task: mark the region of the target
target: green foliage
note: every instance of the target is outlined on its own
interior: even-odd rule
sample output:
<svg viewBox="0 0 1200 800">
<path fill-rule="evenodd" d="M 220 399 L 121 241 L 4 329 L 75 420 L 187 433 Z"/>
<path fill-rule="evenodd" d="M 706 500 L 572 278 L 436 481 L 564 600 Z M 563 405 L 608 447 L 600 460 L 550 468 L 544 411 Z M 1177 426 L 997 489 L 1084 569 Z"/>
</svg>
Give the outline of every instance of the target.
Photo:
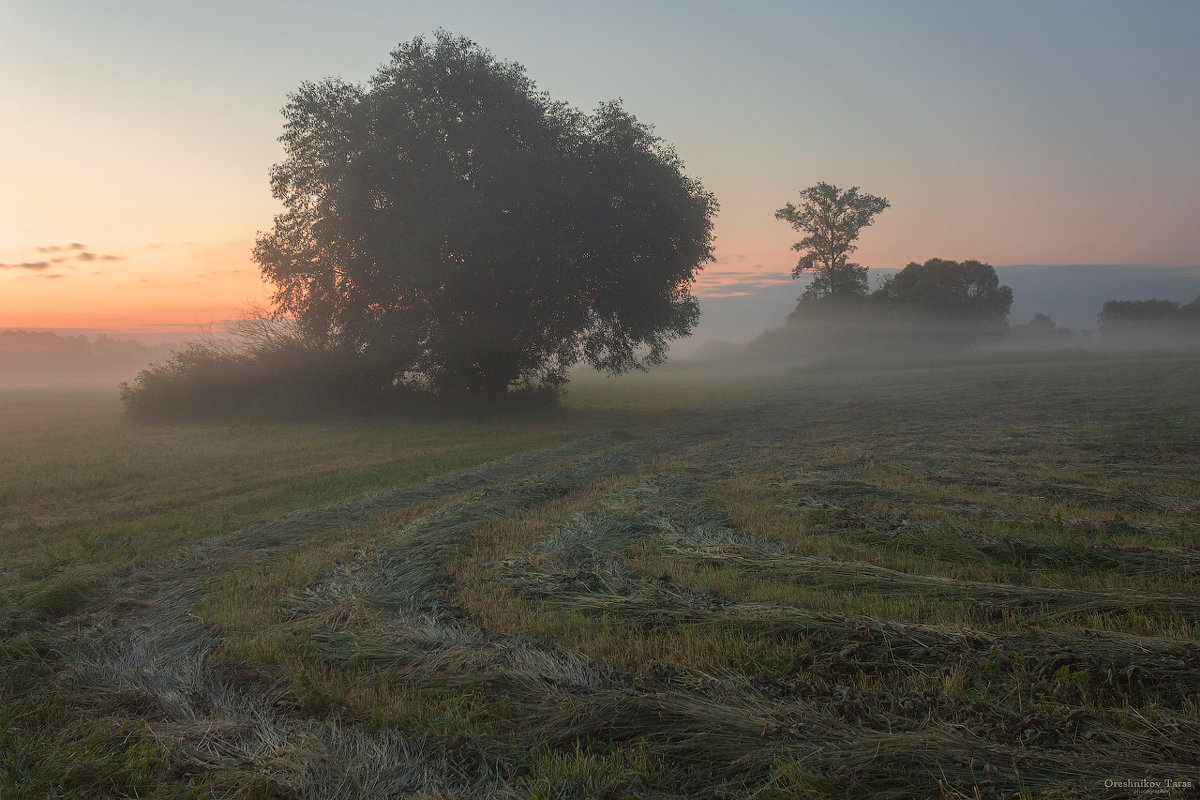
<svg viewBox="0 0 1200 800">
<path fill-rule="evenodd" d="M 1068 328 L 1060 326 L 1048 315 L 1038 312 L 1028 324 L 1010 326 L 1006 338 L 1013 343 L 1024 346 L 1035 346 L 1050 344 L 1055 344 L 1060 347 L 1068 345 L 1076 339 L 1075 334 Z"/>
<path fill-rule="evenodd" d="M 971 344 L 996 339 L 1005 334 L 1012 293 L 1008 286 L 1000 286 L 994 268 L 977 261 L 957 262 L 933 258 L 923 264 L 911 263 L 870 295 L 825 293 L 815 297 L 803 297 L 782 328 L 769 330 L 749 345 L 750 355 L 771 358 L 794 358 L 801 357 L 868 362 L 910 353 L 943 354 L 966 350 Z"/>
<path fill-rule="evenodd" d="M 301 86 L 285 107 L 284 160 L 271 171 L 272 193 L 286 206 L 271 232 L 259 236 L 254 257 L 275 287 L 278 311 L 295 317 L 312 340 L 332 343 L 381 366 L 392 381 L 417 374 L 445 396 L 497 396 L 516 386 L 562 386 L 568 368 L 581 359 L 613 374 L 661 363 L 671 340 L 688 334 L 699 313 L 689 288 L 696 271 L 712 257 L 712 221 L 717 201 L 695 180 L 686 176 L 675 150 L 613 101 L 587 115 L 539 92 L 519 64 L 499 61 L 474 43 L 439 30 L 432 42 L 420 37 L 398 47 L 366 88 L 335 79 Z"/>
<path fill-rule="evenodd" d="M 396 400 L 401 391 L 387 385 L 361 355 L 330 347 L 323 348 L 295 339 L 266 346 L 253 345 L 242 349 L 214 342 L 196 343 L 139 373 L 132 384 L 121 384 L 121 400 L 130 419 L 140 422 L 203 421 L 225 421 L 256 417 L 303 417 L 379 409 Z"/>
<path fill-rule="evenodd" d="M 24 598 L 24 607 L 39 619 L 54 619 L 64 616 L 81 607 L 86 601 L 92 589 L 82 578 L 72 575 L 66 575 L 45 583 L 42 587 L 32 592 Z"/>
<path fill-rule="evenodd" d="M 0 515 L 5 556 L 0 578 L 0 793 L 17 797 L 459 797 L 1121 797 L 1095 790 L 1111 774 L 1185 775 L 1200 759 L 1197 638 L 1197 421 L 1197 356 L 1062 356 L 834 373 L 712 384 L 695 376 L 577 383 L 565 409 L 517 424 L 510 420 L 368 421 L 269 426 L 138 428 L 121 419 L 113 402 L 71 409 L 59 398 L 6 393 L 0 406 L 0 482 L 13 490 Z M 87 584 L 84 606 L 34 619 L 25 598 L 77 578 Z M 191 533 L 168 531 L 168 518 L 188 519 Z M 84 573 L 73 563 L 122 558 Z"/>
<path fill-rule="evenodd" d="M 1106 302 L 1097 317 L 1101 325 L 1102 332 L 1110 333 L 1117 329 L 1149 330 L 1158 326 L 1162 321 L 1173 318 L 1180 308 L 1180 304 L 1172 301 L 1152 299 L 1153 300 L 1111 300 Z"/>
<path fill-rule="evenodd" d="M 1200 296 L 1185 305 L 1165 300 L 1111 300 L 1106 302 L 1097 316 L 1103 337 L 1115 339 L 1129 338 L 1175 344 L 1180 343 L 1200 344 Z"/>
<path fill-rule="evenodd" d="M 1000 285 L 994 267 L 974 260 L 959 262 L 934 258 L 922 264 L 912 263 L 890 278 L 872 296 L 875 305 L 897 333 L 922 345 L 932 345 L 940 349 L 961 350 L 978 341 L 999 339 L 1007 331 L 1007 318 L 1012 302 L 1012 289 Z"/>
<path fill-rule="evenodd" d="M 836 186 L 821 182 L 800 192 L 803 203 L 798 206 L 790 202 L 776 212 L 776 218 L 788 222 L 797 230 L 808 234 L 791 248 L 802 254 L 793 272 L 794 279 L 810 269 L 815 276 L 803 294 L 803 300 L 809 301 L 827 297 L 847 298 L 866 295 L 867 289 L 867 268 L 849 261 L 849 257 L 857 248 L 853 243 L 858 239 L 862 229 L 872 224 L 874 217 L 890 206 L 885 198 L 860 193 L 857 186 L 841 192 Z"/>
</svg>

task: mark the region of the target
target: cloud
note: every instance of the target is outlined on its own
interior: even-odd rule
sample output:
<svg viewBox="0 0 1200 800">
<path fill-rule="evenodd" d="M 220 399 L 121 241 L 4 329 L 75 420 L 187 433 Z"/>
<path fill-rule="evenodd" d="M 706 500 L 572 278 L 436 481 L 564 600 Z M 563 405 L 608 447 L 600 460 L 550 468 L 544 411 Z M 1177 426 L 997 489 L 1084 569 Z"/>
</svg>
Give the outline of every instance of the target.
<svg viewBox="0 0 1200 800">
<path fill-rule="evenodd" d="M 87 250 L 87 245 L 75 241 L 65 245 L 56 245 L 35 247 L 34 250 L 41 253 L 52 253 L 73 250 Z"/>
<path fill-rule="evenodd" d="M 794 283 L 789 280 L 786 284 L 782 282 L 765 284 L 758 282 L 737 282 L 697 288 L 697 295 L 701 297 L 725 297 L 759 293 L 766 289 L 788 285 Z"/>
<path fill-rule="evenodd" d="M 38 272 L 89 263 L 118 261 L 125 260 L 126 256 L 116 253 L 101 253 L 87 249 L 87 245 L 80 242 L 70 242 L 62 245 L 47 245 L 28 248 L 27 252 L 43 254 L 54 254 L 49 257 L 37 260 L 30 260 L 18 262 L 0 263 L 0 269 L 26 270 Z"/>
<path fill-rule="evenodd" d="M 791 272 L 763 270 L 763 265 L 754 265 L 754 269 L 738 271 L 723 270 L 719 271 L 713 270 L 705 270 L 699 277 L 707 279 L 718 279 L 735 278 L 756 279 L 771 282 L 776 282 L 782 280 L 791 280 Z"/>
<path fill-rule="evenodd" d="M 64 277 L 60 274 L 48 273 L 38 273 L 37 277 L 48 279 L 58 279 Z"/>
<path fill-rule="evenodd" d="M 89 262 L 94 260 L 111 261 L 123 260 L 126 257 L 116 254 L 99 254 L 88 251 L 82 251 L 76 256 L 80 261 Z"/>
<path fill-rule="evenodd" d="M 743 271 L 707 271 L 699 276 L 696 285 L 696 293 L 700 296 L 715 297 L 738 296 L 730 293 L 741 292 L 753 292 L 770 287 L 794 283 L 790 272 L 761 270 L 762 265 L 755 265 L 755 269 Z"/>
<path fill-rule="evenodd" d="M 50 266 L 50 261 L 39 261 L 37 262 L 27 262 L 8 264 L 0 264 L 0 268 L 7 269 L 23 269 L 37 271 L 48 269 Z"/>
</svg>

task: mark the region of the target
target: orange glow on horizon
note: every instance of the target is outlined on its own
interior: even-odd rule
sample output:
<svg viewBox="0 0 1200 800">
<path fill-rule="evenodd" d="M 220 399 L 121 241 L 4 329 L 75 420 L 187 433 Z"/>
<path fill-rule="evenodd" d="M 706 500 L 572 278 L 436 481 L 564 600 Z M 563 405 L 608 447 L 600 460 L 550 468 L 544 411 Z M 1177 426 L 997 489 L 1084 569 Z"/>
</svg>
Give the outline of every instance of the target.
<svg viewBox="0 0 1200 800">
<path fill-rule="evenodd" d="M 241 315 L 250 304 L 266 305 L 271 292 L 249 259 L 249 243 L 242 241 L 207 245 L 193 243 L 145 245 L 131 248 L 84 249 L 85 243 L 46 245 L 15 253 L 0 253 L 0 314 L 0 329 L 24 328 L 85 329 L 116 333 L 195 332 Z"/>
<path fill-rule="evenodd" d="M 273 288 L 262 280 L 258 267 L 249 259 L 253 244 L 249 238 L 212 244 L 191 242 L 124 245 L 118 242 L 101 246 L 95 242 L 67 242 L 0 252 L 0 329 L 23 328 L 81 329 L 119 333 L 194 333 L 244 315 L 250 306 L 268 307 Z M 757 248 L 718 247 L 716 259 L 699 272 L 691 290 L 699 297 L 739 296 L 777 284 L 791 283 L 790 231 L 779 225 L 780 230 L 771 231 L 777 239 Z M 725 228 L 720 239 L 736 242 L 765 236 L 737 235 Z"/>
<path fill-rule="evenodd" d="M 258 267 L 251 261 L 252 239 L 217 242 L 156 242 L 128 245 L 69 241 L 0 252 L 0 328 L 75 329 L 111 333 L 161 333 L 196 334 L 244 316 L 251 307 L 269 307 L 273 287 L 263 282 Z M 790 277 L 798 255 L 790 248 L 798 234 L 760 208 L 752 214 L 717 221 L 716 258 L 699 271 L 691 288 L 694 295 L 712 300 L 765 294 L 799 296 L 803 284 Z M 928 247 L 913 239 L 903 221 L 883 215 L 875 226 L 864 230 L 854 259 L 874 269 L 895 270 L 931 257 L 974 258 L 999 266 L 984 248 Z"/>
</svg>

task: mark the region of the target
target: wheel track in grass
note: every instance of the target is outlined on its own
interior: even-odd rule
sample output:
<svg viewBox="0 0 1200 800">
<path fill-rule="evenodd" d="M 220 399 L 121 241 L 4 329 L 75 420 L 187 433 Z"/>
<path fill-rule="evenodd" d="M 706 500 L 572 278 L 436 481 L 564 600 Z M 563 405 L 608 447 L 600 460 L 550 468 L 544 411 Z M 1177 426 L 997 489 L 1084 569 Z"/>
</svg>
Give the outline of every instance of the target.
<svg viewBox="0 0 1200 800">
<path fill-rule="evenodd" d="M 181 770 L 206 776 L 221 770 L 233 785 L 245 772 L 313 798 L 392 796 L 399 792 L 457 793 L 475 785 L 503 795 L 508 790 L 485 771 L 478 773 L 392 731 L 371 734 L 351 726 L 300 719 L 280 708 L 263 688 L 210 671 L 206 665 L 222 637 L 195 614 L 207 584 L 231 569 L 271 562 L 313 540 L 417 504 L 453 501 L 403 525 L 396 533 L 407 555 L 378 566 L 371 591 L 409 598 L 413 613 L 426 613 L 417 606 L 436 607 L 437 575 L 453 547 L 489 520 L 559 498 L 600 477 L 639 468 L 656 456 L 678 446 L 687 436 L 630 438 L 619 434 L 580 439 L 560 446 L 497 460 L 471 469 L 298 512 L 193 546 L 164 566 L 139 571 L 108 585 L 109 600 L 63 626 L 68 639 L 62 653 L 71 667 L 58 683 L 96 711 L 129 711 L 148 721 L 156 737 L 168 742 Z M 302 767 L 293 756 L 305 752 Z"/>
<path fill-rule="evenodd" d="M 837 656 L 847 667 L 879 661 L 914 670 L 952 658 L 973 657 L 976 662 L 1027 654 L 1028 668 L 1044 673 L 1069 667 L 1117 668 L 1117 680 L 1141 681 L 1159 688 L 1176 679 L 1185 685 L 1200 674 L 1200 666 L 1194 646 L 1149 637 L 1064 635 L 1051 631 L 1035 631 L 1025 636 L 997 636 L 978 631 L 949 631 L 937 626 L 905 625 L 866 618 L 793 611 L 780 629 L 769 620 L 780 610 L 767 604 L 726 604 L 688 592 L 682 604 L 678 588 L 642 581 L 661 592 L 647 594 L 625 584 L 605 598 L 605 591 L 622 582 L 621 565 L 602 557 L 605 543 L 613 533 L 620 542 L 622 530 L 592 528 L 581 535 L 576 530 L 574 547 L 585 550 L 584 558 L 596 562 L 588 568 L 573 565 L 570 580 L 577 582 L 583 573 L 595 583 L 584 593 L 554 582 L 563 573 L 549 574 L 521 565 L 519 583 L 538 586 L 548 601 L 595 612 L 655 617 L 683 604 L 680 620 L 690 623 L 697 604 L 712 617 L 709 630 L 765 628 L 768 632 L 784 630 L 809 634 L 815 630 L 838 631 L 837 640 L 848 627 L 854 632 L 850 647 L 841 648 Z M 1024 742 L 983 744 L 948 730 L 924 730 L 905 739 L 865 723 L 848 726 L 817 704 L 802 704 L 798 714 L 775 714 L 751 749 L 766 748 L 777 754 L 797 755 L 813 747 L 825 748 L 836 759 L 822 762 L 836 772 L 836 762 L 862 753 L 854 749 L 873 742 L 877 754 L 886 748 L 900 763 L 914 761 L 914 750 L 924 745 L 964 755 L 943 764 L 960 786 L 970 783 L 965 776 L 977 767 L 986 766 L 991 777 L 982 783 L 995 787 L 1021 785 L 1019 770 L 996 766 L 1001 763 L 1019 764 L 1027 777 L 1031 771 L 1049 783 L 1102 779 L 1094 769 L 1081 769 L 1078 760 L 1082 752 L 1102 753 L 1073 741 L 1056 751 L 1043 747 L 1044 753 L 1026 747 Z M 615 731 L 685 741 L 701 751 L 700 740 L 728 722 L 733 713 L 695 714 L 696 703 L 712 702 L 656 687 L 649 692 L 629 687 L 611 673 L 596 674 L 594 666 L 584 681 L 560 677 L 551 684 L 570 686 L 577 697 L 558 701 L 575 715 L 593 719 L 595 727 L 585 735 L 611 739 Z M 421 673 L 421 680 L 437 682 L 437 675 L 453 675 L 452 686 L 471 686 L 474 679 L 493 689 L 514 678 L 510 656 L 494 653 L 488 658 L 489 645 L 466 637 L 450 640 L 427 637 L 425 646 L 442 647 L 439 657 L 412 659 L 412 652 L 373 653 L 369 642 L 341 640 L 334 636 L 325 641 L 331 652 L 354 652 L 354 656 Z M 1136 771 L 1150 764 L 1174 770 L 1185 769 L 1200 753 L 1200 729 L 1183 718 L 1168 722 L 1176 732 L 1176 741 L 1156 741 L 1151 737 L 1100 725 L 1087 735 L 1108 746 L 1108 766 Z M 636 530 L 624 543 L 664 530 L 679 532 L 671 523 L 672 513 L 682 515 L 681 525 L 697 525 L 696 512 L 687 508 L 708 491 L 694 476 L 726 470 L 727 461 L 738 462 L 754 451 L 762 436 L 749 434 L 723 448 L 714 448 L 705 467 L 693 458 L 691 466 L 668 479 L 667 491 L 650 491 L 654 501 L 676 508 L 633 523 Z M 671 726 L 646 725 L 618 710 L 624 705 L 656 710 L 652 714 L 673 718 Z M 1005 726 L 1025 724 L 1026 718 L 991 710 L 1002 736 Z M 795 733 L 806 719 L 821 721 L 817 739 Z M 761 694 L 733 692 L 740 697 L 742 711 L 764 701 Z M 794 741 L 785 744 L 766 736 L 766 730 L 788 730 Z M 1095 603 L 1104 593 L 1063 594 L 1071 600 Z M 538 734 L 544 742 L 566 733 L 550 725 Z M 527 712 L 534 718 L 549 711 L 544 702 L 533 701 Z M 704 537 L 711 543 L 713 519 L 700 514 Z M 408 598 L 431 595 L 408 587 L 399 594 Z M 560 542 L 535 548 L 545 553 L 568 546 Z M 586 664 L 573 663 L 568 672 L 577 676 L 586 671 Z M 997 587 L 1017 597 L 1024 587 Z M 395 598 L 397 593 L 376 587 L 375 593 Z M 897 638 L 910 645 L 908 650 L 894 648 Z M 635 495 L 646 490 L 645 481 L 630 490 Z M 538 650 L 543 660 L 562 655 Z M 967 590 L 984 588 L 983 584 L 967 582 Z M 845 569 L 867 568 L 871 565 L 846 564 Z M 433 543 L 411 540 L 423 550 Z M 963 723 L 947 719 L 950 728 L 961 727 Z M 874 759 L 863 769 L 879 768 Z M 375 567 L 375 571 L 388 574 L 392 569 Z M 629 613 L 639 599 L 647 602 Z M 1157 597 L 1165 605 L 1175 598 Z M 611 709 L 597 715 L 596 706 Z M 951 582 L 961 591 L 965 582 Z M 895 717 L 880 724 L 895 724 Z M 1111 756 L 1117 747 L 1123 755 Z M 538 691 L 549 692 L 543 683 Z M 1096 658 L 1098 649 L 1107 654 Z M 1079 652 L 1092 654 L 1080 659 Z"/>
<path fill-rule="evenodd" d="M 799 670 L 753 688 L 727 675 L 715 702 L 759 709 L 764 731 L 759 746 L 796 754 L 791 748 L 823 747 L 832 760 L 814 756 L 812 762 L 836 771 L 837 761 L 863 755 L 853 744 L 886 749 L 903 764 L 906 747 L 896 728 L 914 733 L 910 746 L 923 737 L 946 753 L 963 754 L 963 760 L 945 771 L 961 783 L 963 767 L 987 764 L 992 785 L 1018 785 L 1019 773 L 1070 784 L 1099 786 L 1106 773 L 1080 763 L 1082 753 L 1104 761 L 1105 769 L 1141 770 L 1150 764 L 1182 774 L 1200 758 L 1200 725 L 1184 718 L 1165 721 L 1176 734 L 1171 741 L 1157 738 L 1152 722 L 1131 731 L 1073 712 L 1010 713 L 994 706 L 947 703 L 940 709 L 926 697 L 910 692 L 901 702 L 922 706 L 933 716 L 914 726 L 910 708 L 879 712 L 880 699 L 896 702 L 885 690 L 872 694 L 802 678 L 805 669 L 820 665 L 827 675 L 878 669 L 884 683 L 910 672 L 947 671 L 966 665 L 980 672 L 1021 667 L 1043 682 L 1052 682 L 1059 669 L 1093 671 L 1116 688 L 1159 692 L 1171 703 L 1187 702 L 1188 686 L 1200 685 L 1200 653 L 1192 643 L 1116 634 L 1091 635 L 1034 629 L 1022 634 L 1000 634 L 949 626 L 907 624 L 864 616 L 817 612 L 773 604 L 729 601 L 630 570 L 625 557 L 647 540 L 664 539 L 682 555 L 696 555 L 713 546 L 751 552 L 765 563 L 787 563 L 786 547 L 765 537 L 740 535 L 709 505 L 695 501 L 708 493 L 699 479 L 687 472 L 662 477 L 655 488 L 641 484 L 625 497 L 655 495 L 666 513 L 645 515 L 645 511 L 605 509 L 579 516 L 525 553 L 508 559 L 500 576 L 536 603 L 609 619 L 637 621 L 633 630 L 676 630 L 686 626 L 712 637 L 731 632 L 793 636 L 816 642 L 798 653 Z M 1040 753 L 1022 738 L 1049 735 L 1056 719 L 1071 728 L 1056 748 L 1040 742 Z M 664 714 L 675 705 L 687 708 L 697 697 L 659 690 L 650 693 Z M 674 679 L 703 686 L 706 676 L 683 672 Z M 816 739 L 801 734 L 806 719 L 821 731 Z M 829 561 L 827 566 L 853 570 L 871 565 Z M 789 697 L 791 708 L 771 704 L 769 697 Z M 635 704 L 647 698 L 632 690 L 626 699 Z M 876 770 L 886 774 L 889 761 L 872 762 Z M 988 732 L 982 740 L 968 732 L 972 726 Z M 784 734 L 766 736 L 767 728 Z M 1022 587 L 1003 587 L 1018 594 Z"/>
<path fill-rule="evenodd" d="M 625 437 L 592 437 L 290 515 L 197 544 L 167 564 L 133 573 L 124 586 L 113 583 L 100 606 L 63 623 L 72 671 L 58 678 L 84 710 L 136 717 L 168 748 L 182 774 L 209 774 L 218 797 L 259 786 L 307 798 L 488 796 L 529 797 L 535 787 L 511 769 L 513 748 L 550 748 L 567 753 L 579 742 L 619 745 L 639 740 L 695 778 L 680 794 L 741 796 L 753 786 L 767 796 L 778 787 L 780 761 L 808 766 L 836 783 L 829 793 L 1004 797 L 1022 788 L 1059 790 L 1067 796 L 1124 796 L 1103 789 L 1102 778 L 1154 766 L 1181 778 L 1200 745 L 1195 720 L 1165 716 L 1120 725 L 1091 713 L 1063 742 L 1026 741 L 1006 728 L 1045 723 L 992 708 L 951 707 L 942 700 L 899 695 L 914 707 L 900 711 L 876 708 L 904 676 L 965 666 L 979 673 L 1017 669 L 1016 655 L 1039 680 L 1112 667 L 1117 680 L 1138 681 L 1179 707 L 1185 695 L 1167 684 L 1198 676 L 1195 644 L 1116 634 L 1032 629 L 1007 633 L 918 624 L 717 597 L 631 569 L 631 552 L 648 543 L 663 546 L 681 560 L 725 559 L 734 571 L 801 572 L 815 582 L 840 575 L 862 592 L 898 579 L 918 593 L 946 579 L 888 571 L 867 563 L 798 559 L 768 534 L 746 537 L 721 514 L 717 487 L 728 475 L 754 471 L 798 427 L 790 409 L 774 401 L 747 413 L 705 412 L 668 431 Z M 305 655 L 339 670 L 375 669 L 418 689 L 484 696 L 503 691 L 516 710 L 494 725 L 527 724 L 461 744 L 348 722 L 331 713 L 302 713 L 279 703 L 278 684 L 209 667 L 222 635 L 195 615 L 212 579 L 249 564 L 268 565 L 285 554 L 368 523 L 380 526 L 379 537 L 285 601 L 296 623 L 315 628 Z M 589 505 L 525 549 L 503 558 L 492 575 L 540 607 L 705 633 L 789 637 L 798 642 L 795 668 L 766 674 L 681 668 L 672 675 L 630 674 L 580 652 L 515 632 L 480 629 L 456 607 L 450 571 L 480 529 L 586 496 Z M 791 448 L 799 461 L 821 442 L 816 438 Z M 955 592 L 984 592 L 988 584 L 957 581 Z M 606 478 L 625 477 L 615 491 L 595 489 Z M 393 523 L 415 503 L 428 513 Z M 1019 603 L 1026 587 L 998 588 Z M 648 787 L 637 796 L 669 796 Z M 879 688 L 860 685 L 875 675 Z"/>
</svg>

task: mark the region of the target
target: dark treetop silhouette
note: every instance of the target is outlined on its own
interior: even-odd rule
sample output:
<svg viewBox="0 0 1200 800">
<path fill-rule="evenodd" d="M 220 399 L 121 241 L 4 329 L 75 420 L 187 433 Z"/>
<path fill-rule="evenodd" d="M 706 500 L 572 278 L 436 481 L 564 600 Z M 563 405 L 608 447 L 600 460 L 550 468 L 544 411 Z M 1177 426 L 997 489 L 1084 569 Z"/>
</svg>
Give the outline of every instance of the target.
<svg viewBox="0 0 1200 800">
<path fill-rule="evenodd" d="M 921 264 L 913 262 L 887 280 L 871 297 L 879 307 L 878 312 L 908 338 L 942 349 L 962 350 L 974 342 L 1001 339 L 1008 329 L 1007 319 L 1013 300 L 1012 288 L 1000 284 L 994 267 L 976 260 L 956 261 L 934 258 Z"/>
<path fill-rule="evenodd" d="M 804 291 L 803 300 L 815 300 L 828 297 L 837 298 L 861 297 L 868 292 L 867 268 L 849 261 L 849 256 L 857 249 L 853 242 L 857 240 L 862 229 L 870 225 L 874 217 L 891 205 L 885 198 L 859 193 L 858 186 L 842 191 L 830 184 L 822 182 L 801 191 L 802 204 L 798 206 L 790 202 L 776 212 L 777 218 L 788 222 L 797 230 L 808 234 L 791 248 L 802 254 L 792 274 L 795 279 L 808 270 L 813 270 L 814 278 Z"/>
<path fill-rule="evenodd" d="M 308 336 L 350 349 L 378 368 L 383 381 L 416 376 L 445 393 L 494 397 L 518 385 L 562 385 L 567 368 L 583 359 L 600 369 L 619 372 L 661 363 L 671 340 L 688 334 L 699 314 L 690 288 L 696 272 L 712 257 L 712 220 L 718 204 L 697 180 L 686 176 L 675 150 L 612 101 L 588 115 L 540 93 L 519 64 L 499 61 L 474 43 L 439 30 L 430 42 L 421 37 L 399 46 L 366 87 L 331 79 L 301 86 L 283 110 L 285 159 L 271 171 L 272 193 L 286 205 L 270 233 L 260 234 L 253 257 L 276 288 L 276 313 L 295 317 Z"/>
</svg>

